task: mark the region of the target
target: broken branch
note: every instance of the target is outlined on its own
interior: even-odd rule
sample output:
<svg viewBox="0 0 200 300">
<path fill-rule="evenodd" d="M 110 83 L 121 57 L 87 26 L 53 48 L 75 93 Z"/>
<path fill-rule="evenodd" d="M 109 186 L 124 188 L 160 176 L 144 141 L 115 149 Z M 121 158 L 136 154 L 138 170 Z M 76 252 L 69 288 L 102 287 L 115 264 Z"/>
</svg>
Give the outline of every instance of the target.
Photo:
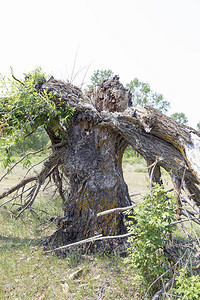
<svg viewBox="0 0 200 300">
<path fill-rule="evenodd" d="M 6 197 L 17 190 L 18 190 L 22 187 L 31 182 L 38 179 L 38 177 L 36 176 L 32 176 L 34 177 L 31 177 L 24 179 L 18 184 L 7 191 L 3 192 L 0 196 L 0 199 L 2 199 Z"/>
<path fill-rule="evenodd" d="M 134 206 L 135 208 L 135 204 L 127 207 L 117 208 L 116 208 L 104 211 L 97 214 L 97 217 L 105 215 L 110 213 L 117 212 L 122 212 L 133 208 Z"/>
<path fill-rule="evenodd" d="M 56 251 L 65 249 L 70 247 L 77 246 L 81 244 L 97 241 L 101 240 L 110 239 L 122 238 L 129 237 L 135 235 L 132 233 L 126 233 L 126 234 L 114 236 L 102 236 L 102 234 L 95 236 L 92 237 L 87 239 L 81 240 L 81 241 L 69 244 L 47 251 L 47 253 L 53 252 Z"/>
</svg>

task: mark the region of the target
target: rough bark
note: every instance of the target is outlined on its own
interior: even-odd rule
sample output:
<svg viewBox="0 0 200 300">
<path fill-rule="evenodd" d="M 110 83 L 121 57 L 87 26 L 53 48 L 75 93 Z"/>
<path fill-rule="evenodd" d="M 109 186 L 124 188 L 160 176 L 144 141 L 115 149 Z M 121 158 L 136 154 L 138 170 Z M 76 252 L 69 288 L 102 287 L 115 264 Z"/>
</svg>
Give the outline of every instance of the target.
<svg viewBox="0 0 200 300">
<path fill-rule="evenodd" d="M 127 90 L 120 84 L 119 80 L 116 76 L 113 80 L 107 81 L 100 88 L 100 93 L 94 94 L 95 100 L 80 94 L 78 99 L 74 97 L 70 99 L 66 90 L 67 96 L 63 94 L 63 101 L 69 100 L 76 109 L 73 119 L 68 129 L 65 133 L 65 138 L 67 142 L 65 148 L 65 152 L 61 159 L 64 174 L 69 179 L 69 186 L 67 199 L 64 204 L 64 217 L 59 224 L 59 230 L 47 241 L 53 243 L 54 247 L 60 243 L 64 244 L 86 238 L 97 234 L 110 235 L 124 234 L 126 231 L 122 215 L 114 213 L 97 218 L 97 214 L 102 211 L 118 207 L 125 207 L 131 204 L 127 186 L 123 178 L 122 165 L 122 161 L 123 153 L 128 143 L 120 133 L 115 130 L 108 124 L 104 123 L 100 113 L 102 109 L 114 111 L 123 111 L 127 106 L 130 99 L 130 95 Z M 50 80 L 44 87 L 58 94 L 57 82 Z M 51 130 L 50 135 L 53 144 L 55 136 Z M 92 101 L 96 107 L 91 106 Z M 59 88 L 62 83 L 60 82 Z"/>
</svg>

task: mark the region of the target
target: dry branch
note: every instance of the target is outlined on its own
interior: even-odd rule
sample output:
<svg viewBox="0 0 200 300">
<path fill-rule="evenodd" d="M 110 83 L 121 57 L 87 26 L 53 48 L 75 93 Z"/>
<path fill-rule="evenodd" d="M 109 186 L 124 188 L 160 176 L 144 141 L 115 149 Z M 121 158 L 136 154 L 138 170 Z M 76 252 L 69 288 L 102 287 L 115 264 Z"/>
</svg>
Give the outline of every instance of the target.
<svg viewBox="0 0 200 300">
<path fill-rule="evenodd" d="M 32 196 L 30 199 L 24 206 L 16 217 L 17 219 L 23 212 L 24 211 L 33 204 L 34 201 L 40 189 L 41 185 L 41 183 L 39 179 L 38 182 L 37 187 L 36 187 Z"/>
<path fill-rule="evenodd" d="M 171 226 L 172 224 L 172 226 L 177 224 L 189 221 L 192 221 L 197 220 L 197 221 L 199 220 L 195 217 L 191 217 L 189 220 L 189 218 L 180 220 L 170 223 Z M 199 224 L 199 223 L 200 222 L 196 223 Z"/>
<path fill-rule="evenodd" d="M 62 142 L 57 144 L 51 145 L 47 147 L 42 148 L 34 152 L 29 152 L 27 153 L 19 160 L 3 175 L 0 179 L 1 182 L 3 178 L 7 175 L 20 163 L 27 157 L 31 155 L 34 155 L 46 150 L 53 149 L 51 148 L 56 149 L 60 147 L 64 147 L 62 146 L 66 145 L 66 142 Z M 44 160 L 47 159 L 46 157 Z M 33 165 L 31 168 L 34 167 Z"/>
<path fill-rule="evenodd" d="M 31 191 L 27 197 L 30 195 L 30 199 L 20 208 L 20 213 L 15 217 L 17 218 L 29 207 L 32 205 L 35 199 L 36 198 L 41 187 L 44 183 L 46 179 L 47 178 L 52 174 L 58 165 L 61 158 L 62 156 L 63 150 L 62 148 L 58 150 L 57 150 L 52 154 L 48 157 L 50 158 L 44 162 L 43 167 L 38 176 L 36 176 L 25 178 L 18 184 L 10 189 L 4 192 L 0 195 L 0 199 L 2 199 L 6 197 L 14 192 L 19 190 L 20 188 L 24 188 L 27 184 L 33 181 L 37 181 L 37 185 L 32 187 Z M 64 144 L 64 145 L 67 143 L 61 143 L 54 145 L 54 146 L 59 147 Z M 15 197 L 8 201 L 10 202 L 16 198 L 17 197 Z M 30 155 L 34 152 L 30 152 L 26 155 Z M 16 165 L 16 164 L 11 168 L 13 169 Z M 37 151 L 33 153 L 38 153 L 38 151 Z M 42 151 L 40 148 L 39 152 Z M 18 164 L 21 160 L 17 162 Z M 20 194 L 23 195 L 23 192 Z M 52 146 L 48 147 L 48 148 L 52 147 Z"/>
<path fill-rule="evenodd" d="M 94 236 L 90 238 L 73 243 L 65 245 L 66 246 L 62 246 L 48 251 L 46 252 L 48 253 L 69 248 L 70 247 L 76 246 L 86 243 L 97 241 L 109 239 L 125 238 L 128 237 L 135 235 L 132 233 L 127 233 L 125 234 L 114 236 L 104 236 L 100 235 Z"/>
<path fill-rule="evenodd" d="M 39 178 L 36 176 L 32 176 L 34 177 L 29 177 L 24 179 L 18 184 L 15 186 L 4 192 L 0 195 L 0 199 L 2 199 L 6 197 L 12 193 L 20 189 L 20 188 L 33 181 L 35 181 Z"/>
<path fill-rule="evenodd" d="M 21 193 L 16 195 L 17 196 L 14 196 L 10 199 L 6 201 L 0 205 L 0 208 L 6 204 L 10 202 L 11 202 L 17 198 L 21 197 L 21 196 L 34 187 L 32 186 L 26 189 L 26 190 Z"/>
<path fill-rule="evenodd" d="M 97 214 L 97 217 L 103 216 L 107 214 L 109 214 L 115 212 L 121 212 L 131 209 L 135 207 L 135 204 L 127 207 L 125 207 L 112 209 L 101 212 Z"/>
<path fill-rule="evenodd" d="M 43 151 L 51 148 L 51 146 L 49 147 L 43 148 L 34 152 L 31 152 L 27 153 L 19 160 L 3 175 L 0 179 L 1 182 L 3 178 L 7 175 L 20 163 L 27 157 L 31 155 L 34 155 L 39 153 Z"/>
</svg>

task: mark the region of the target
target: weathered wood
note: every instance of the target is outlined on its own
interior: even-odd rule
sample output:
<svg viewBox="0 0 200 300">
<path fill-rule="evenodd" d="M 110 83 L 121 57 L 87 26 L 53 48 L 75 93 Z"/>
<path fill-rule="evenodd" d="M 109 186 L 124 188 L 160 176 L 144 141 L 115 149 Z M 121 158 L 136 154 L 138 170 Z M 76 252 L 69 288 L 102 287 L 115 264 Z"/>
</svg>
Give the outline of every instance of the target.
<svg viewBox="0 0 200 300">
<path fill-rule="evenodd" d="M 140 111 L 138 109 L 136 113 L 141 123 L 144 127 L 145 131 L 150 133 L 168 142 L 176 147 L 181 153 L 186 161 L 188 166 L 191 170 L 195 176 L 198 182 L 200 182 L 199 177 L 200 179 L 200 133 L 189 127 L 178 123 L 172 119 L 167 116 L 162 114 L 153 108 L 151 107 L 147 107 Z"/>
<path fill-rule="evenodd" d="M 150 123 L 147 122 L 147 117 L 151 118 L 148 111 L 152 110 L 152 114 L 155 110 L 151 108 L 144 108 L 138 107 L 134 108 L 130 108 L 122 113 L 116 113 L 102 112 L 104 118 L 104 122 L 107 122 L 114 129 L 120 132 L 127 141 L 131 144 L 134 149 L 144 157 L 149 165 L 153 162 L 157 161 L 157 168 L 162 167 L 169 173 L 176 188 L 179 189 L 184 175 L 184 183 L 191 196 L 199 206 L 200 198 L 200 192 L 198 187 L 199 181 L 198 169 L 195 164 L 193 170 L 191 161 L 197 157 L 197 163 L 200 156 L 200 151 L 189 138 L 191 133 L 196 136 L 197 140 L 199 137 L 199 133 L 188 127 L 178 124 L 172 120 L 173 125 L 169 124 L 170 129 L 171 128 L 176 125 L 175 130 L 169 129 L 168 131 L 166 124 L 170 122 L 170 118 L 158 112 L 157 120 L 159 115 L 161 116 L 163 125 L 158 126 L 161 122 L 156 123 L 156 118 Z M 187 157 L 188 147 L 193 147 L 194 151 L 194 158 L 191 151 Z M 170 142 L 170 136 L 175 138 L 181 142 Z M 156 181 L 159 181 L 160 174 L 158 173 Z M 180 137 L 178 137 L 178 128 L 180 128 Z M 146 111 L 145 120 L 145 125 L 144 122 L 144 115 Z M 147 127 L 146 123 L 152 124 Z M 184 149 L 184 154 L 183 151 L 180 149 Z M 173 132 L 176 130 L 176 134 Z"/>
</svg>

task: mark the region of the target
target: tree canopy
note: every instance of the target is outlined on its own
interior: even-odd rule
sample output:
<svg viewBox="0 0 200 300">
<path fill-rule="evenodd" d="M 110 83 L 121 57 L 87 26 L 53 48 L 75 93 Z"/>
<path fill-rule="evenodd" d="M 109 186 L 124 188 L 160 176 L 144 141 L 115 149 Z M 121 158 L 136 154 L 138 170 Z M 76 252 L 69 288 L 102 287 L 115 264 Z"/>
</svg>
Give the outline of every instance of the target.
<svg viewBox="0 0 200 300">
<path fill-rule="evenodd" d="M 109 69 L 107 70 L 98 70 L 94 71 L 94 72 L 91 77 L 90 79 L 91 83 L 88 85 L 88 89 L 90 90 L 97 86 L 101 84 L 104 80 L 112 78 L 114 75 L 113 71 Z"/>
<path fill-rule="evenodd" d="M 170 107 L 170 103 L 164 99 L 164 96 L 153 91 L 148 83 L 141 82 L 138 78 L 136 78 L 126 85 L 127 88 L 129 88 L 132 94 L 132 105 L 134 106 L 138 104 L 142 105 L 143 106 L 151 106 L 160 111 L 161 112 L 166 113 Z"/>
<path fill-rule="evenodd" d="M 183 113 L 175 113 L 171 115 L 171 118 L 175 120 L 176 121 L 181 124 L 186 125 L 188 124 L 188 120 L 185 114 Z"/>
</svg>

